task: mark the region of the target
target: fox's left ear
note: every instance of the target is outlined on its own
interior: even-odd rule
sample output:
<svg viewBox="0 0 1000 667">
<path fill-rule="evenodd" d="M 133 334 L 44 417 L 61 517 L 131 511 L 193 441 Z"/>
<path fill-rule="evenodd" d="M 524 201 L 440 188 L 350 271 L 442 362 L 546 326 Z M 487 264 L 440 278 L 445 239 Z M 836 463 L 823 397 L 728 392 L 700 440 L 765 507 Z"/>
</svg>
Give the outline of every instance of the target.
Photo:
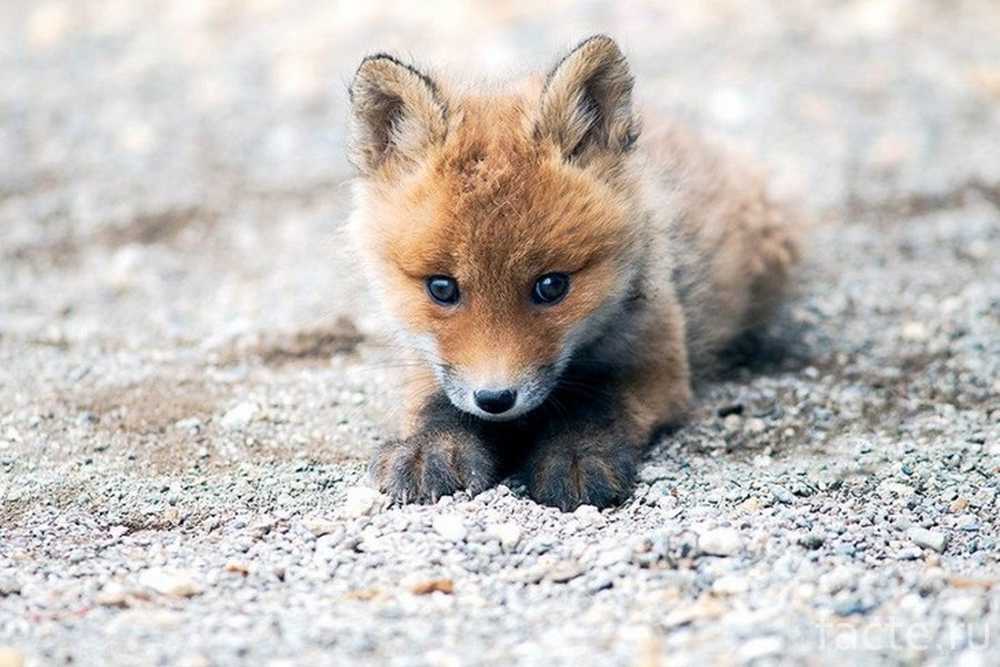
<svg viewBox="0 0 1000 667">
<path fill-rule="evenodd" d="M 605 35 L 595 35 L 583 41 L 557 64 L 547 77 L 541 98 L 537 130 L 540 136 L 547 137 L 555 142 L 567 160 L 585 163 L 598 152 L 626 153 L 638 138 L 639 124 L 632 107 L 633 78 L 623 53 L 613 39 Z"/>
<path fill-rule="evenodd" d="M 447 106 L 438 87 L 431 78 L 414 67 L 385 54 L 378 54 L 364 58 L 349 88 L 351 108 L 350 139 L 350 154 L 352 161 L 362 174 L 369 175 L 390 162 L 401 160 L 418 161 L 429 147 L 443 140 L 447 130 Z"/>
</svg>

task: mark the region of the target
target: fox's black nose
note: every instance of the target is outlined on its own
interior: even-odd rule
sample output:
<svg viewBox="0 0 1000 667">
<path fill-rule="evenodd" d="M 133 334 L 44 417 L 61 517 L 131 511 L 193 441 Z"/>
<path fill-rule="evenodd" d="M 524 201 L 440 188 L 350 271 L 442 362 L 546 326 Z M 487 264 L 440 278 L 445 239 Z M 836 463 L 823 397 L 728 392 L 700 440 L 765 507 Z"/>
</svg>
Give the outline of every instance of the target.
<svg viewBox="0 0 1000 667">
<path fill-rule="evenodd" d="M 498 390 L 489 390 L 483 389 L 474 392 L 475 404 L 484 411 L 491 414 L 501 414 L 511 409 L 514 405 L 516 401 L 516 392 L 510 389 Z"/>
</svg>

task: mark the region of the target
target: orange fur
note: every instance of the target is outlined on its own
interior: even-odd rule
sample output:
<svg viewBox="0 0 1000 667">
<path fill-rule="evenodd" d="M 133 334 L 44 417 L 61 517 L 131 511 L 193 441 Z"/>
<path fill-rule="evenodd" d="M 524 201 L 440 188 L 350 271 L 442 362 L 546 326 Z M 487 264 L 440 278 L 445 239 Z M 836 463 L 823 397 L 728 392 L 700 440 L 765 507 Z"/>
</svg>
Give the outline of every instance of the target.
<svg viewBox="0 0 1000 667">
<path fill-rule="evenodd" d="M 584 41 L 548 74 L 495 94 L 458 94 L 413 68 L 385 55 L 365 59 L 352 86 L 352 156 L 359 170 L 352 227 L 362 259 L 396 328 L 427 367 L 412 386 L 424 388 L 433 373 L 458 409 L 471 411 L 468 396 L 478 387 L 517 387 L 540 394 L 539 403 L 560 386 L 562 372 L 594 380 L 594 390 L 613 397 L 629 446 L 638 449 L 657 425 L 682 418 L 690 396 L 691 364 L 700 365 L 739 333 L 767 319 L 784 292 L 799 251 L 793 215 L 769 200 L 760 181 L 672 125 L 644 145 L 631 101 L 632 79 L 620 50 L 610 38 L 600 36 Z M 570 291 L 560 304 L 540 305 L 530 299 L 535 280 L 551 271 L 570 275 Z M 455 278 L 462 297 L 457 305 L 445 307 L 429 298 L 425 281 L 432 275 Z M 412 394 L 406 436 L 420 433 L 432 397 Z M 592 457 L 591 471 L 607 470 L 606 460 Z M 425 438 L 405 451 L 423 451 L 434 438 Z M 448 430 L 448 452 L 454 452 L 455 433 Z M 564 467 L 543 462 L 547 475 Z M 548 373 L 544 392 L 538 378 Z"/>
<path fill-rule="evenodd" d="M 391 284 L 393 304 L 412 328 L 435 336 L 444 359 L 455 367 L 473 369 L 499 357 L 511 377 L 540 364 L 555 361 L 568 329 L 591 313 L 616 288 L 617 266 L 631 260 L 629 206 L 618 193 L 568 168 L 556 153 L 522 135 L 497 130 L 519 125 L 516 100 L 486 100 L 470 98 L 457 107 L 466 120 L 449 137 L 442 150 L 423 167 L 426 173 L 408 179 L 378 204 L 378 233 L 373 237 L 374 257 Z M 536 277 L 552 271 L 563 271 L 575 275 L 573 295 L 563 306 L 540 310 L 529 298 Z M 453 311 L 442 309 L 425 296 L 424 278 L 434 274 L 454 275 L 469 301 Z"/>
</svg>

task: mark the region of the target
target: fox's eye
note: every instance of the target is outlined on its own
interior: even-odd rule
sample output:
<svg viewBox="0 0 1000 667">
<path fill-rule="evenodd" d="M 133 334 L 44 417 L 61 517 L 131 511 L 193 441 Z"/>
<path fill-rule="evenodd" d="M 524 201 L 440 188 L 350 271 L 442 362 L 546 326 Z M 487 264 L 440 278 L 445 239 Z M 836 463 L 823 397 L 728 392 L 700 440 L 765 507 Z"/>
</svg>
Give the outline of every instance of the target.
<svg viewBox="0 0 1000 667">
<path fill-rule="evenodd" d="M 453 277 L 436 275 L 428 278 L 426 282 L 428 292 L 433 300 L 442 305 L 453 305 L 458 302 L 460 296 L 457 282 Z"/>
<path fill-rule="evenodd" d="M 546 304 L 550 305 L 556 303 L 562 299 L 568 291 L 570 283 L 570 279 L 568 275 L 563 273 L 552 273 L 541 276 L 535 283 L 532 294 L 533 302 L 540 304 Z"/>
</svg>

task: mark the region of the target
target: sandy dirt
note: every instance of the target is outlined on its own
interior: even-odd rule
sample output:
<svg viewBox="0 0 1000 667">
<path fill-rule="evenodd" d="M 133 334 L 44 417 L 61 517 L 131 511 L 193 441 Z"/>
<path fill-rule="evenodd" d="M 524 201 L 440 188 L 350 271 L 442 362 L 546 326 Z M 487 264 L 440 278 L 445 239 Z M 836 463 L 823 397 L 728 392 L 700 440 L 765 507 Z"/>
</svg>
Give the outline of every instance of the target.
<svg viewBox="0 0 1000 667">
<path fill-rule="evenodd" d="M 820 1 L 805 3 L 467 3 L 225 2 L 8 2 L 0 2 L 0 665 L 416 665 L 919 664 L 981 666 L 1000 664 L 1000 8 L 993 2 Z M 475 498 L 456 496 L 431 507 L 389 507 L 362 487 L 364 463 L 374 443 L 393 434 L 399 371 L 342 238 L 351 172 L 344 158 L 345 87 L 363 54 L 388 49 L 457 77 L 510 76 L 550 64 L 560 51 L 598 30 L 617 36 L 631 59 L 646 117 L 675 116 L 762 165 L 780 195 L 797 198 L 818 222 L 796 292 L 755 361 L 702 388 L 691 424 L 654 446 L 633 499 L 619 510 L 565 514 L 533 504 L 515 480 Z"/>
</svg>

